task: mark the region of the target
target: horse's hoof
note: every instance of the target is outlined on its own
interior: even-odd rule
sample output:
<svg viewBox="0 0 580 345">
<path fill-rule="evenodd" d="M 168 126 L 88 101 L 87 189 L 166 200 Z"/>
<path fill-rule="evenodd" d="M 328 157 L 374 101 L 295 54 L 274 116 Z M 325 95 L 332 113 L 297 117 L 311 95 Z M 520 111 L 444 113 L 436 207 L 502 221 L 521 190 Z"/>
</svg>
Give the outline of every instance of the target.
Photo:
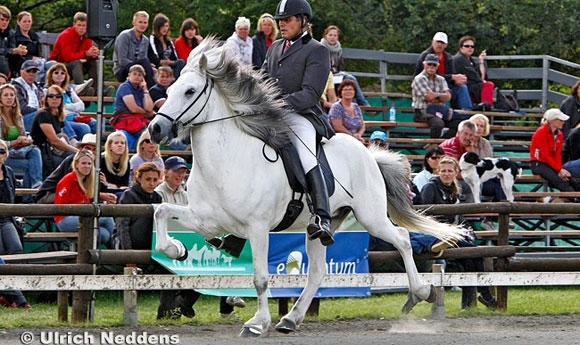
<svg viewBox="0 0 580 345">
<path fill-rule="evenodd" d="M 239 335 L 239 337 L 246 338 L 252 338 L 261 337 L 263 334 L 261 327 L 255 327 L 257 326 L 252 327 L 244 326 L 241 331 Z"/>
<path fill-rule="evenodd" d="M 408 314 L 414 307 L 416 305 L 422 300 L 417 296 L 411 292 L 409 292 L 408 295 L 407 299 L 405 303 L 402 307 L 402 313 L 404 314 Z"/>
<path fill-rule="evenodd" d="M 426 302 L 431 303 L 436 302 L 437 292 L 434 286 L 432 284 L 431 287 L 430 293 L 427 299 L 426 298 Z"/>
<path fill-rule="evenodd" d="M 176 260 L 181 261 L 185 261 L 188 257 L 188 251 L 186 250 L 183 255 L 177 258 L 176 259 Z"/>
<path fill-rule="evenodd" d="M 278 332 L 286 334 L 296 331 L 296 323 L 291 321 L 286 318 L 282 318 L 279 323 L 275 326 L 275 328 Z"/>
</svg>

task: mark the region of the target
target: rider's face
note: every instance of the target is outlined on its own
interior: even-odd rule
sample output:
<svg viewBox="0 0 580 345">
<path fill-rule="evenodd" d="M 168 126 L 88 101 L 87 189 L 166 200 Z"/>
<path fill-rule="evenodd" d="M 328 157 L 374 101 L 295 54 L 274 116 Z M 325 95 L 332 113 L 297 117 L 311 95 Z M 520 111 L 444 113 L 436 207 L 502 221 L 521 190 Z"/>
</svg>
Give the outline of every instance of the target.
<svg viewBox="0 0 580 345">
<path fill-rule="evenodd" d="M 284 18 L 279 21 L 281 35 L 284 39 L 289 40 L 295 37 L 302 32 L 302 24 L 300 20 L 295 16 Z"/>
</svg>

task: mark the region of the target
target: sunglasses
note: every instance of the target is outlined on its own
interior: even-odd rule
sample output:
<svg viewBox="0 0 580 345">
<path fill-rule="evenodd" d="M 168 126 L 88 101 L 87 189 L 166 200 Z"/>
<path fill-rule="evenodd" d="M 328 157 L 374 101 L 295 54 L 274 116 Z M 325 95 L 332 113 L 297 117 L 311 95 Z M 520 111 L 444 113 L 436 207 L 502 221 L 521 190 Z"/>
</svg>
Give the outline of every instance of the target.
<svg viewBox="0 0 580 345">
<path fill-rule="evenodd" d="M 5 150 L 7 149 L 1 148 L 0 149 L 0 155 L 2 155 L 6 154 L 7 151 Z"/>
<path fill-rule="evenodd" d="M 39 70 L 37 69 L 29 69 L 31 70 L 26 70 L 27 73 L 38 73 Z"/>
<path fill-rule="evenodd" d="M 442 158 L 442 156 L 432 156 L 430 157 L 429 158 L 429 159 L 436 160 L 438 160 Z"/>
<path fill-rule="evenodd" d="M 475 45 L 462 45 L 462 47 L 467 48 L 475 48 Z"/>
<path fill-rule="evenodd" d="M 427 66 L 434 66 L 434 67 L 438 65 L 437 63 L 426 63 Z"/>
<path fill-rule="evenodd" d="M 47 96 L 45 97 L 50 98 L 55 98 L 59 99 L 63 97 L 62 95 L 58 94 L 47 94 Z"/>
<path fill-rule="evenodd" d="M 145 139 L 141 142 L 148 144 L 151 144 L 153 142 L 149 139 Z"/>
</svg>

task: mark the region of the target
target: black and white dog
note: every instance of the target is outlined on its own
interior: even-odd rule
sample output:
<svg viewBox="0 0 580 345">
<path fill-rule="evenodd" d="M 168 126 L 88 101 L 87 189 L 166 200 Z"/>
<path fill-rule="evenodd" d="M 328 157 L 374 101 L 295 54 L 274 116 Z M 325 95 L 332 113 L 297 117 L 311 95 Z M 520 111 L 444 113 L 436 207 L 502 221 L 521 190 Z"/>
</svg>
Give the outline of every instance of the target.
<svg viewBox="0 0 580 345">
<path fill-rule="evenodd" d="M 475 203 L 480 203 L 481 184 L 493 178 L 498 177 L 501 183 L 502 189 L 505 194 L 508 201 L 514 201 L 512 189 L 517 176 L 521 174 L 521 169 L 517 164 L 504 157 L 496 158 L 486 158 L 480 159 L 476 153 L 472 152 L 466 152 L 460 159 L 459 165 L 463 179 L 470 187 L 472 191 Z"/>
</svg>

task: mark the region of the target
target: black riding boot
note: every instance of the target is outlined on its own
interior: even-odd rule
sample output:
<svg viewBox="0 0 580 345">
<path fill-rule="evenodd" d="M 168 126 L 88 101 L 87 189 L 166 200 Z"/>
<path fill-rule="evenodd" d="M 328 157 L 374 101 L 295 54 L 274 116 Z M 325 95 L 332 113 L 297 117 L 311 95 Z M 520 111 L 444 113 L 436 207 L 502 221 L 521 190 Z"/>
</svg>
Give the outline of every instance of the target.
<svg viewBox="0 0 580 345">
<path fill-rule="evenodd" d="M 205 242 L 211 245 L 217 249 L 223 250 L 235 257 L 239 258 L 246 242 L 246 239 L 240 238 L 230 234 L 229 234 L 221 238 L 213 238 Z"/>
<path fill-rule="evenodd" d="M 307 229 L 309 240 L 320 238 L 321 243 L 325 246 L 333 245 L 334 241 L 333 235 L 330 229 L 330 210 L 328 193 L 322 172 L 320 167 L 316 166 L 306 174 L 306 178 L 309 188 L 314 210 L 314 222 L 308 225 Z"/>
</svg>

